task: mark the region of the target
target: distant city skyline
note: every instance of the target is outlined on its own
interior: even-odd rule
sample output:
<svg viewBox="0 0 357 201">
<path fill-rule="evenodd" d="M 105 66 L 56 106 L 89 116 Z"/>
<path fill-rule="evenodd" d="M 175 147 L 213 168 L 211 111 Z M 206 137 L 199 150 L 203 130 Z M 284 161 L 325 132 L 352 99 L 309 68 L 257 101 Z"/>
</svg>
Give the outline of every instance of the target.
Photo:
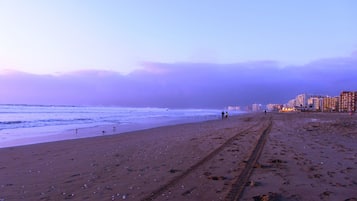
<svg viewBox="0 0 357 201">
<path fill-rule="evenodd" d="M 268 103 L 265 108 L 260 104 L 252 104 L 251 109 L 252 112 L 259 112 L 266 108 L 269 111 L 290 112 L 294 112 L 298 111 L 305 112 L 348 112 L 352 114 L 357 111 L 357 90 L 353 91 L 348 91 L 342 90 L 339 95 L 328 95 L 308 94 L 302 93 L 304 94 L 297 94 L 296 97 L 283 104 L 281 103 Z M 241 107 L 234 107 L 237 108 Z"/>
</svg>

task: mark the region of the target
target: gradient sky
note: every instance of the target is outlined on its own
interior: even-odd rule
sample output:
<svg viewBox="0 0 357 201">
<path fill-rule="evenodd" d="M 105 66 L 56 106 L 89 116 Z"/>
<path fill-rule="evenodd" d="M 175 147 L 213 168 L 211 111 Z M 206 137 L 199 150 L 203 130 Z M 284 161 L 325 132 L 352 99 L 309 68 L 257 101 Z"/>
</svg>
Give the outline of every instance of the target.
<svg viewBox="0 0 357 201">
<path fill-rule="evenodd" d="M 357 90 L 357 84 L 353 75 L 357 75 L 357 0 L 343 0 L 285 1 L 281 0 L 263 1 L 227 1 L 188 0 L 172 1 L 138 1 L 134 0 L 120 1 L 60 0 L 56 1 L 34 0 L 0 0 L 0 103 L 67 104 L 185 107 L 217 107 L 228 105 L 277 102 L 282 103 L 302 92 L 336 95 L 342 90 Z M 267 85 L 275 90 L 266 90 Z"/>
<path fill-rule="evenodd" d="M 347 0 L 285 1 L 281 0 L 263 1 L 241 1 L 237 0 L 227 1 L 188 0 L 172 1 L 144 1 L 130 0 L 116 1 L 60 0 L 56 1 L 34 0 L 0 0 L 0 69 L 9 69 L 41 74 L 91 69 L 109 70 L 126 73 L 141 67 L 141 62 L 165 62 L 169 63 L 180 62 L 231 63 L 261 60 L 274 60 L 284 64 L 303 64 L 323 58 L 347 56 L 357 49 L 357 1 Z"/>
</svg>

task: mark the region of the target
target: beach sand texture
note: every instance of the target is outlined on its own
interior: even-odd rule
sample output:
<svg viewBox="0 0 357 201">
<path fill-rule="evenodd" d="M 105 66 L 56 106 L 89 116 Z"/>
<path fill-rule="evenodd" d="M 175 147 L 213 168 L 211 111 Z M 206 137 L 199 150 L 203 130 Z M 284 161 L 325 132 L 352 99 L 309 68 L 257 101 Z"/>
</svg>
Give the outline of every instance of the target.
<svg viewBox="0 0 357 201">
<path fill-rule="evenodd" d="M 123 134 L 54 142 L 0 149 L 0 201 L 20 200 L 225 200 L 357 200 L 357 117 L 346 114 L 293 113 L 289 114 L 272 113 L 267 115 L 261 114 L 249 114 L 231 117 L 227 120 L 219 120 L 155 128 Z"/>
</svg>

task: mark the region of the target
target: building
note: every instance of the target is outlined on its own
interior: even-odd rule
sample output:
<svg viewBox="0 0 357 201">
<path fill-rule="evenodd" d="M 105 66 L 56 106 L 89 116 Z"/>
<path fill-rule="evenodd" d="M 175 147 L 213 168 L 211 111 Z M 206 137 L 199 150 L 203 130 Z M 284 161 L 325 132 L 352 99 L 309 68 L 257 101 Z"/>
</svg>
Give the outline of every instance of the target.
<svg viewBox="0 0 357 201">
<path fill-rule="evenodd" d="M 279 111 L 284 107 L 280 104 L 267 104 L 266 107 L 267 110 L 270 111 Z"/>
<path fill-rule="evenodd" d="M 323 97 L 321 96 L 310 96 L 307 101 L 308 106 L 308 110 L 313 111 L 321 111 L 323 106 Z"/>
<path fill-rule="evenodd" d="M 308 109 L 312 111 L 316 111 L 320 110 L 320 106 L 319 102 L 320 102 L 318 97 L 310 97 L 307 102 L 308 106 Z"/>
<path fill-rule="evenodd" d="M 252 104 L 252 112 L 258 112 L 262 110 L 262 105 L 260 104 Z"/>
<path fill-rule="evenodd" d="M 295 106 L 301 108 L 307 108 L 307 95 L 305 94 L 300 94 L 296 96 L 295 101 Z"/>
<path fill-rule="evenodd" d="M 338 96 L 334 97 L 328 97 L 328 96 L 323 98 L 323 104 L 322 111 L 325 112 L 337 112 L 338 110 L 339 97 Z"/>
<path fill-rule="evenodd" d="M 282 107 L 282 109 L 278 111 L 281 112 L 296 112 L 297 111 L 296 108 L 292 107 L 293 108 L 289 107 Z"/>
<path fill-rule="evenodd" d="M 229 106 L 228 105 L 227 110 L 232 111 L 241 111 L 241 107 L 239 106 Z"/>
<path fill-rule="evenodd" d="M 356 112 L 357 98 L 357 92 L 347 91 L 342 91 L 339 98 L 339 111 L 342 112 Z"/>
<path fill-rule="evenodd" d="M 288 102 L 285 106 L 285 107 L 294 108 L 296 105 L 296 100 L 294 99 L 290 100 Z"/>
</svg>

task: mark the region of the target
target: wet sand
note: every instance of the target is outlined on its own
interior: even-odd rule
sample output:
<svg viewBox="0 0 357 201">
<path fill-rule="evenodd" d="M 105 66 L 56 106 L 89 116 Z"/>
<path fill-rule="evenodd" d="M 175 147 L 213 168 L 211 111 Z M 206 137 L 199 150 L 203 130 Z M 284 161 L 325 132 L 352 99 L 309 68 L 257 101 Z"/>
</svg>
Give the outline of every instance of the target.
<svg viewBox="0 0 357 201">
<path fill-rule="evenodd" d="M 218 120 L 148 129 L 124 134 L 54 142 L 0 149 L 0 201 L 15 200 L 173 200 L 225 200 L 227 194 L 243 169 L 259 138 L 268 118 L 272 118 L 272 127 L 260 157 L 241 198 L 241 200 L 259 200 L 265 194 L 277 200 L 336 200 L 357 199 L 357 118 L 342 114 L 310 114 L 297 113 L 293 114 L 250 114 L 233 117 L 227 120 Z M 156 192 L 156 197 L 149 197 Z"/>
</svg>

